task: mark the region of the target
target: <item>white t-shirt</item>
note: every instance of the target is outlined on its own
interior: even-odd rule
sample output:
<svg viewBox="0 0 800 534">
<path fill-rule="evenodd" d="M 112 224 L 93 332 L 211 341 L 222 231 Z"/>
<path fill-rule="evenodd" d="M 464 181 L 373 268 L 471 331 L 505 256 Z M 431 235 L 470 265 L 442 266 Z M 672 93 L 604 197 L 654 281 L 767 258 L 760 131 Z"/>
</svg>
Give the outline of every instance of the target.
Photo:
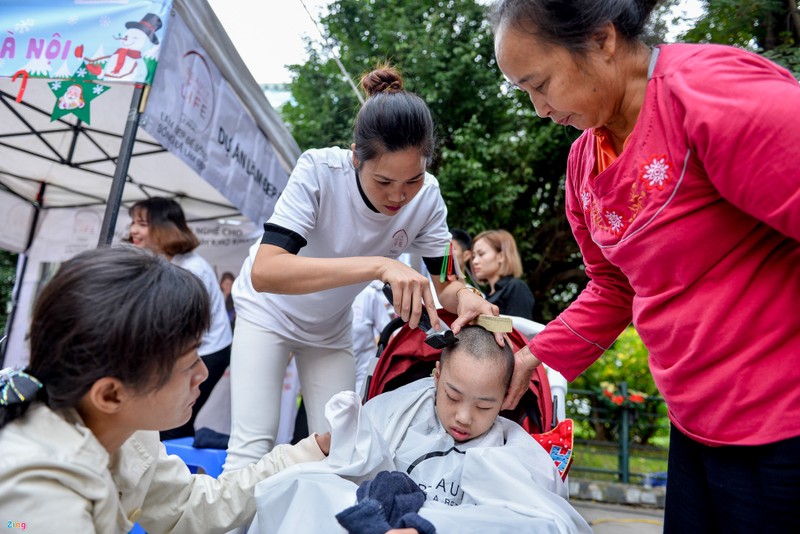
<svg viewBox="0 0 800 534">
<path fill-rule="evenodd" d="M 170 262 L 187 270 L 197 276 L 203 283 L 210 297 L 211 317 L 211 322 L 209 330 L 203 336 L 198 352 L 200 356 L 212 354 L 224 348 L 232 343 L 232 332 L 223 297 L 216 275 L 211 266 L 204 258 L 195 252 L 175 255 Z"/>
<path fill-rule="evenodd" d="M 268 222 L 295 232 L 307 240 L 308 244 L 299 251 L 298 256 L 321 258 L 380 256 L 396 259 L 405 251 L 425 257 L 441 257 L 450 241 L 450 234 L 446 224 L 447 212 L 436 178 L 426 173 L 423 186 L 418 194 L 393 217 L 372 211 L 363 200 L 358 188 L 350 151 L 338 148 L 311 149 L 302 154 Z M 293 340 L 311 345 L 344 348 L 351 345 L 351 306 L 355 297 L 369 282 L 354 284 L 303 295 L 287 295 L 257 292 L 253 289 L 250 273 L 260 242 L 252 246 L 232 289 L 237 316 L 245 319 Z"/>
</svg>

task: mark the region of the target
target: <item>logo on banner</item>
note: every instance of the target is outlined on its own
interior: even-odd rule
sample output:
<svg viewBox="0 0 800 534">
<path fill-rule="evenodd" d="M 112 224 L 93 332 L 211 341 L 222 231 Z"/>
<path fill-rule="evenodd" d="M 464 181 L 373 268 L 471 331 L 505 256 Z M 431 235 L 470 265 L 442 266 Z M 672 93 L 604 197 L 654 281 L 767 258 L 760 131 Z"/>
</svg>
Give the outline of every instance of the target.
<svg viewBox="0 0 800 534">
<path fill-rule="evenodd" d="M 180 89 L 180 95 L 183 102 L 181 108 L 181 123 L 196 134 L 207 132 L 214 113 L 215 97 L 211 72 L 206 59 L 201 53 L 195 50 L 190 50 L 183 55 L 182 62 L 182 71 L 183 79 Z"/>
</svg>

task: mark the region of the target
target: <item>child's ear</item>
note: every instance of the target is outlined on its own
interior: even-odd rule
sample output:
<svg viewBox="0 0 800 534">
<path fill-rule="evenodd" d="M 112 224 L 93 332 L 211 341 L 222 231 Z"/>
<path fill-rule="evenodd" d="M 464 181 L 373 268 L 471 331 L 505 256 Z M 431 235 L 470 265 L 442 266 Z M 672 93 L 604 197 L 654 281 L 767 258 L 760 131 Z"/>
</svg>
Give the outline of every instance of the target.
<svg viewBox="0 0 800 534">
<path fill-rule="evenodd" d="M 103 413 L 110 414 L 116 413 L 120 411 L 125 400 L 129 395 L 126 389 L 120 380 L 112 377 L 103 377 L 94 383 L 86 396 L 89 402 L 99 411 Z"/>
<path fill-rule="evenodd" d="M 433 377 L 436 385 L 438 385 L 439 378 L 440 376 L 440 363 L 438 360 L 435 364 L 435 367 L 433 371 Z"/>
</svg>

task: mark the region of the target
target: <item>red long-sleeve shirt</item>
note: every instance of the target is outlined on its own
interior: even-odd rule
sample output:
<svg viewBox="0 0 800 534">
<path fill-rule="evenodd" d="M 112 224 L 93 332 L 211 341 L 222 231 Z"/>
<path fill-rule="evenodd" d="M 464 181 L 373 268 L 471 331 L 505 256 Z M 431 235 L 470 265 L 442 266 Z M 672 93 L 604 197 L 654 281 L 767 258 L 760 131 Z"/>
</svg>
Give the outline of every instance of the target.
<svg viewBox="0 0 800 534">
<path fill-rule="evenodd" d="M 673 423 L 689 436 L 705 444 L 763 444 L 800 435 L 800 85 L 787 71 L 752 53 L 723 45 L 662 45 L 646 89 L 644 104 L 625 151 L 601 174 L 595 172 L 595 136 L 588 130 L 572 146 L 567 169 L 567 215 L 591 280 L 576 301 L 528 344 L 533 354 L 571 380 L 592 364 L 632 320 L 648 349 L 652 374 L 668 405 Z"/>
</svg>

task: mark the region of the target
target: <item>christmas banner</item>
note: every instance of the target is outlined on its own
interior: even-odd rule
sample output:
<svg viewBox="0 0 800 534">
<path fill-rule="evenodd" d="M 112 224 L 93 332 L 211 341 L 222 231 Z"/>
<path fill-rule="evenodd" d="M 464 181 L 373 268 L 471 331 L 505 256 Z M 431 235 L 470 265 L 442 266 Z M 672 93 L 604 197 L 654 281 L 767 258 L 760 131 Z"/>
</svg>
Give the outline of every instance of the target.
<svg viewBox="0 0 800 534">
<path fill-rule="evenodd" d="M 18 78 L 22 84 L 29 78 L 72 79 L 81 68 L 96 81 L 151 84 L 158 62 L 160 46 L 165 36 L 172 0 L 72 0 L 0 0 L 0 76 Z M 74 89 L 68 97 L 77 101 L 80 84 L 73 84 Z"/>
<path fill-rule="evenodd" d="M 140 125 L 163 146 L 180 158 L 223 195 L 247 217 L 252 221 L 263 224 L 272 214 L 276 200 L 286 185 L 288 174 L 281 164 L 269 139 L 260 129 L 229 83 L 180 17 L 174 12 L 170 24 L 170 32 L 161 55 L 161 65 L 154 80 L 147 106 Z M 263 106 L 270 105 L 264 97 Z"/>
</svg>

